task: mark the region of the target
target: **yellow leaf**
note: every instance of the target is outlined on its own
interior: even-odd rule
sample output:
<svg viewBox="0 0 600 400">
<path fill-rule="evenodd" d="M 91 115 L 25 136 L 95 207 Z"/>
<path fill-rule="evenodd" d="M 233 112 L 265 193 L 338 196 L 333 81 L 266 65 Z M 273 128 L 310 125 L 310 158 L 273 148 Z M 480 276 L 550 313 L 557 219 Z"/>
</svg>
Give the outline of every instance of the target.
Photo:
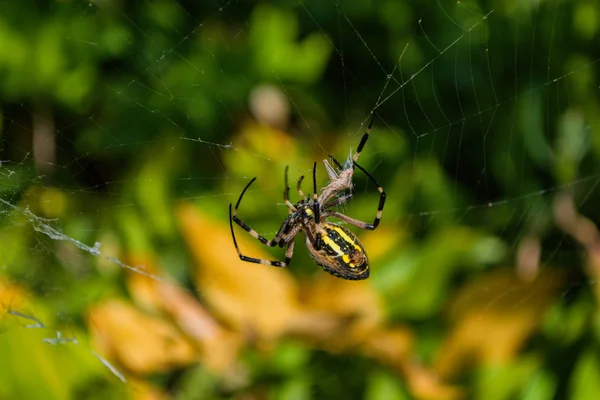
<svg viewBox="0 0 600 400">
<path fill-rule="evenodd" d="M 132 296 L 142 305 L 153 312 L 161 312 L 165 314 L 199 347 L 203 364 L 213 371 L 222 373 L 233 368 L 243 341 L 241 336 L 222 327 L 199 302 L 191 292 L 170 282 L 156 280 L 146 275 L 134 273 L 128 273 L 127 283 Z M 144 265 L 148 273 L 163 276 L 154 258 L 150 255 L 138 254 L 128 257 L 129 265 Z"/>
<path fill-rule="evenodd" d="M 195 281 L 200 294 L 217 314 L 238 331 L 268 339 L 276 338 L 285 332 L 291 321 L 299 312 L 299 305 L 297 299 L 297 287 L 291 275 L 284 269 L 241 261 L 233 245 L 229 227 L 223 222 L 214 221 L 192 204 L 181 204 L 176 211 L 177 218 L 196 264 Z M 260 248 L 261 244 L 247 235 L 239 235 L 238 242 L 244 252 L 259 258 L 271 257 Z"/>
<path fill-rule="evenodd" d="M 192 345 L 177 328 L 167 321 L 163 319 L 146 315 L 125 302 L 113 300 L 103 304 L 93 307 L 88 314 L 88 322 L 95 346 L 103 357 L 115 359 L 131 372 L 139 374 L 153 373 L 190 364 L 197 359 L 197 353 Z"/>
<path fill-rule="evenodd" d="M 412 351 L 414 339 L 412 332 L 406 328 L 390 328 L 380 329 L 372 333 L 365 342 L 362 347 L 364 353 L 385 363 L 397 367 L 404 365 L 412 356 Z"/>
<path fill-rule="evenodd" d="M 507 363 L 514 358 L 526 340 L 539 326 L 545 310 L 550 304 L 564 277 L 560 272 L 542 274 L 532 282 L 520 281 L 512 270 L 505 270 L 483 276 L 467 284 L 459 293 L 450 311 L 450 318 L 454 325 L 439 355 L 436 368 L 443 377 L 456 377 L 466 366 L 466 361 L 490 364 Z"/>
<path fill-rule="evenodd" d="M 351 347 L 364 342 L 374 330 L 378 329 L 385 321 L 382 301 L 368 280 L 360 281 L 346 281 L 323 273 L 310 287 L 306 287 L 304 291 L 306 308 L 312 313 L 323 313 L 347 321 L 328 333 L 330 337 L 324 345 L 331 350 L 337 351 Z"/>
<path fill-rule="evenodd" d="M 134 400 L 168 400 L 169 396 L 164 392 L 158 388 L 142 380 L 134 379 L 130 379 L 128 382 L 127 387 L 131 397 Z"/>
<path fill-rule="evenodd" d="M 449 400 L 460 399 L 464 397 L 463 390 L 457 386 L 449 385 L 441 380 L 435 371 L 419 364 L 413 352 L 415 338 L 412 332 L 406 327 L 387 327 L 376 330 L 369 335 L 362 347 L 363 353 L 377 360 L 394 368 L 402 377 L 414 398 L 426 400 Z"/>
</svg>

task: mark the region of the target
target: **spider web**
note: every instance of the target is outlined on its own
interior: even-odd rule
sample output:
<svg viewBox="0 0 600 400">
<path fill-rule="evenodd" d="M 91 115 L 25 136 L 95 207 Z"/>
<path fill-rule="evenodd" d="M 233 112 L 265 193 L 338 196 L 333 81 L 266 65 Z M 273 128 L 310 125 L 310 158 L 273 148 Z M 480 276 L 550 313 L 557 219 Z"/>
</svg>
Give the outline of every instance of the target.
<svg viewBox="0 0 600 400">
<path fill-rule="evenodd" d="M 167 0 L 135 4 L 107 1 L 48 3 L 45 10 L 32 11 L 27 27 L 20 33 L 11 17 L 0 19 L 0 39 L 12 47 L 0 61 L 8 74 L 0 92 L 2 120 L 0 148 L 0 274 L 35 294 L 41 302 L 22 308 L 14 297 L 1 298 L 2 323 L 13 329 L 43 329 L 45 344 L 77 347 L 123 381 L 126 376 L 85 341 L 81 322 L 89 305 L 107 296 L 105 280 L 118 279 L 124 270 L 181 288 L 188 288 L 190 262 L 171 216 L 176 206 L 190 201 L 226 225 L 228 203 L 235 202 L 249 178 L 259 176 L 239 209 L 245 220 L 265 237 L 273 237 L 287 212 L 281 199 L 284 166 L 289 165 L 293 200 L 298 176 L 310 177 L 313 160 L 324 160 L 330 153 L 342 161 L 355 150 L 374 112 L 375 122 L 360 162 L 382 185 L 389 195 L 382 221 L 383 233 L 402 250 L 386 252 L 372 269 L 372 283 L 389 302 L 392 318 L 419 322 L 442 311 L 434 295 L 446 294 L 454 281 L 475 282 L 477 273 L 510 267 L 523 281 L 531 281 L 549 270 L 570 272 L 560 286 L 565 298 L 557 307 L 567 307 L 573 293 L 594 293 L 598 186 L 597 56 L 594 49 L 599 8 L 590 2 L 448 2 L 361 4 L 337 0 L 327 4 L 310 0 L 280 4 Z M 356 173 L 352 199 L 340 211 L 369 223 L 375 215 L 378 192 L 365 177 Z M 296 245 L 293 272 L 301 279 L 309 279 L 318 272 L 301 242 Z M 167 274 L 123 254 L 123 247 L 153 250 Z M 514 291 L 508 286 L 483 304 L 490 308 Z M 428 298 L 416 281 L 435 282 Z M 327 184 L 325 169 L 319 164 L 318 187 Z M 518 308 L 534 302 L 525 294 L 518 294 Z M 304 193 L 311 193 L 312 181 L 304 180 Z M 203 290 L 189 289 L 201 299 Z"/>
</svg>

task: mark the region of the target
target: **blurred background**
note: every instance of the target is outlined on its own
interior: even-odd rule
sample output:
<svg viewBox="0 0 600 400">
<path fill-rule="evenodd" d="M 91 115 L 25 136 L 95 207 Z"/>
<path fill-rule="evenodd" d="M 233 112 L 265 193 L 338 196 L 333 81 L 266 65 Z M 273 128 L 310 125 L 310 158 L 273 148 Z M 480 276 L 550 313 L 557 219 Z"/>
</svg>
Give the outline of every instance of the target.
<svg viewBox="0 0 600 400">
<path fill-rule="evenodd" d="M 597 399 L 600 392 L 600 315 L 599 311 L 600 237 L 597 227 L 600 215 L 599 52 L 600 6 L 594 1 L 445 1 L 333 1 L 49 0 L 32 2 L 0 1 L 0 399 L 536 399 Z M 387 202 L 379 229 L 368 232 L 348 226 L 361 240 L 370 258 L 371 277 L 364 281 L 347 281 L 330 276 L 312 261 L 300 233 L 289 269 L 240 262 L 229 232 L 228 208 L 252 177 L 258 178 L 240 204 L 239 217 L 267 238 L 273 238 L 288 212 L 283 202 L 284 168 L 289 165 L 292 202 L 298 201 L 294 183 L 305 174 L 304 191 L 310 194 L 312 162 L 318 161 L 317 184 L 321 189 L 329 182 L 322 161 L 330 153 L 343 161 L 356 149 L 373 113 L 376 121 L 359 161 L 387 190 Z M 370 223 L 377 211 L 378 191 L 363 173 L 355 173 L 353 199 L 338 211 Z M 244 255 L 283 261 L 284 250 L 267 248 L 236 226 L 236 236 Z"/>
</svg>

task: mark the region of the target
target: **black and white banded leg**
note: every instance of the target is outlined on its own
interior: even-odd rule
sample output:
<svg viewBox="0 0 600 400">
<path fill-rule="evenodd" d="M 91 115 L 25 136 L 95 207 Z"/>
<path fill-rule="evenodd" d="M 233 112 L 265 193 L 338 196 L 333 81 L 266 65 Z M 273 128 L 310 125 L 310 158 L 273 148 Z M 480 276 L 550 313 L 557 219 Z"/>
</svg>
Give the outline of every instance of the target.
<svg viewBox="0 0 600 400">
<path fill-rule="evenodd" d="M 243 190 L 233 210 L 232 209 L 232 204 L 229 205 L 230 228 L 235 248 L 241 260 L 256 263 L 281 267 L 285 267 L 289 265 L 293 251 L 293 238 L 287 239 L 291 229 L 296 235 L 297 230 L 292 230 L 288 221 L 284 222 L 275 236 L 272 240 L 269 240 L 259 234 L 237 217 L 237 211 L 241 201 L 246 191 L 257 178 L 253 178 L 246 186 Z M 284 262 L 267 260 L 254 258 L 243 255 L 240 250 L 234 232 L 233 221 L 241 227 L 253 237 L 265 245 L 273 248 L 279 244 L 282 248 L 286 242 L 289 243 L 286 253 L 286 257 Z"/>
<path fill-rule="evenodd" d="M 233 227 L 232 218 L 230 218 L 230 226 L 234 245 L 239 257 L 242 261 L 278 267 L 287 267 L 290 263 L 293 256 L 294 244 L 293 240 L 289 243 L 285 255 L 285 261 L 269 260 L 265 259 L 261 259 L 247 256 L 241 253 L 235 236 Z M 230 205 L 230 212 L 231 210 L 231 203 Z"/>
<path fill-rule="evenodd" d="M 288 208 L 288 214 L 291 214 L 297 210 L 294 205 L 290 202 L 289 197 L 290 188 L 288 182 L 288 174 L 289 166 L 286 166 L 285 169 L 284 175 L 284 179 L 285 187 L 283 195 L 284 199 L 284 202 Z"/>
<path fill-rule="evenodd" d="M 230 219 L 232 220 L 241 227 L 252 236 L 258 240 L 262 243 L 270 247 L 273 247 L 277 245 L 283 233 L 285 227 L 283 225 L 273 240 L 269 240 L 259 234 L 255 230 L 251 228 L 245 223 L 237 217 L 238 208 L 244 195 L 247 190 L 256 179 L 256 177 L 249 182 L 243 190 L 234 208 L 232 213 L 230 203 Z"/>
<path fill-rule="evenodd" d="M 321 206 L 318 200 L 317 188 L 316 177 L 316 167 L 317 163 L 314 161 L 313 170 L 313 209 L 315 224 L 316 237 L 315 238 L 314 247 L 317 251 L 321 249 L 321 215 L 320 211 Z"/>
<path fill-rule="evenodd" d="M 373 112 L 372 117 L 367 129 L 362 137 L 358 147 L 356 151 L 353 156 L 353 162 L 356 162 L 358 159 L 369 137 L 370 132 L 375 118 L 375 112 L 374 114 Z"/>
<path fill-rule="evenodd" d="M 304 177 L 304 175 L 300 176 L 297 182 L 297 192 L 299 196 L 302 200 L 307 200 L 307 199 L 304 193 L 301 188 Z"/>
</svg>

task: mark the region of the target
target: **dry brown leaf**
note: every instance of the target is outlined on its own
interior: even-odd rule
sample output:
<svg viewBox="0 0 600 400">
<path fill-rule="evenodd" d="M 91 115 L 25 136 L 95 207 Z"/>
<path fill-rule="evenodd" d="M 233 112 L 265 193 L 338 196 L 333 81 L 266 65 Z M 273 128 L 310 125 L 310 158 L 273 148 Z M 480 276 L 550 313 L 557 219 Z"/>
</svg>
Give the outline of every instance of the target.
<svg viewBox="0 0 600 400">
<path fill-rule="evenodd" d="M 516 259 L 516 271 L 520 279 L 524 281 L 532 281 L 537 277 L 540 272 L 540 262 L 542 251 L 542 245 L 541 240 L 539 237 L 531 235 L 524 238 L 519 242 Z"/>
<path fill-rule="evenodd" d="M 401 368 L 409 362 L 412 355 L 414 340 L 413 334 L 409 329 L 400 327 L 382 328 L 372 332 L 362 346 L 362 351 L 367 355 L 373 358 L 377 359 L 386 364 Z"/>
<path fill-rule="evenodd" d="M 563 273 L 542 273 L 533 282 L 525 282 L 518 279 L 513 270 L 505 270 L 483 276 L 468 284 L 460 291 L 450 311 L 450 318 L 454 325 L 440 353 L 435 367 L 440 375 L 447 378 L 457 377 L 470 362 L 490 364 L 506 363 L 514 358 L 528 337 L 538 328 L 542 318 L 554 295 L 559 288 L 564 277 Z"/>
<path fill-rule="evenodd" d="M 139 306 L 148 311 L 155 312 L 162 309 L 164 300 L 160 295 L 160 286 L 165 285 L 174 285 L 174 283 L 170 283 L 166 281 L 160 281 L 154 278 L 166 279 L 163 275 L 162 271 L 156 264 L 155 258 L 148 254 L 142 254 L 138 253 L 124 257 L 127 264 L 133 266 L 144 266 L 143 270 L 144 274 L 137 273 L 132 271 L 126 270 L 126 279 L 125 283 L 132 298 Z"/>
<path fill-rule="evenodd" d="M 127 369 L 136 374 L 147 374 L 166 370 L 170 368 L 187 365 L 197 360 L 198 355 L 191 343 L 169 322 L 157 317 L 148 316 L 125 302 L 113 300 L 94 307 L 90 310 L 87 319 L 95 346 L 103 357 L 116 360 Z"/>
<path fill-rule="evenodd" d="M 238 354 L 244 343 L 242 336 L 238 333 L 232 332 L 220 326 L 198 301 L 189 294 L 177 287 L 166 285 L 161 285 L 161 294 L 163 295 L 165 311 L 174 319 L 178 325 L 187 335 L 195 340 L 201 346 L 201 356 L 203 364 L 213 371 L 223 373 L 230 370 L 234 367 Z"/>
<path fill-rule="evenodd" d="M 597 280 L 600 276 L 600 232 L 595 222 L 578 212 L 576 204 L 572 194 L 568 192 L 562 192 L 557 195 L 554 202 L 554 214 L 557 225 L 574 239 L 585 248 L 587 258 L 585 271 L 593 280 Z M 600 303 L 600 290 L 597 285 L 593 285 L 597 299 Z"/>
<path fill-rule="evenodd" d="M 284 269 L 249 263 L 240 260 L 234 248 L 229 228 L 223 221 L 219 222 L 213 220 L 192 204 L 186 203 L 177 207 L 176 214 L 189 248 L 196 262 L 195 283 L 201 295 L 216 313 L 238 331 L 252 334 L 264 339 L 273 339 L 284 333 L 292 320 L 301 312 L 297 298 L 297 287 L 291 275 Z M 239 235 L 238 242 L 244 252 L 263 259 L 270 256 L 260 248 L 260 243 L 246 235 Z"/>
<path fill-rule="evenodd" d="M 417 363 L 413 357 L 413 348 L 415 339 L 413 334 L 407 327 L 385 327 L 372 332 L 362 346 L 362 352 L 370 357 L 374 358 L 383 363 L 389 365 L 397 371 L 403 378 L 410 390 L 412 395 L 417 399 L 430 400 L 452 400 L 464 398 L 463 390 L 457 386 L 449 385 L 439 379 L 435 371 L 424 367 Z"/>
<path fill-rule="evenodd" d="M 127 279 L 127 283 L 132 296 L 147 309 L 154 311 L 159 311 L 169 316 L 182 331 L 201 349 L 200 357 L 203 364 L 214 372 L 223 373 L 233 368 L 239 351 L 243 343 L 243 338 L 238 334 L 227 330 L 218 323 L 199 302 L 192 293 L 172 283 L 157 280 L 145 275 L 130 272 Z M 152 256 L 139 254 L 128 258 L 131 265 L 144 265 L 148 273 L 163 275 Z"/>
<path fill-rule="evenodd" d="M 465 398 L 465 393 L 463 389 L 454 385 L 449 385 L 441 381 L 439 377 L 435 372 L 416 363 L 406 365 L 404 369 L 403 374 L 406 380 L 411 393 L 416 399 L 423 400 L 456 400 Z"/>
<path fill-rule="evenodd" d="M 329 340 L 325 340 L 324 346 L 330 350 L 339 351 L 348 348 L 352 348 L 368 339 L 372 332 L 381 327 L 385 320 L 382 301 L 368 280 L 360 281 L 349 281 L 336 278 L 327 274 L 321 274 L 310 287 L 306 287 L 304 292 L 307 315 L 315 314 L 328 315 L 344 322 L 339 325 L 329 333 Z"/>
</svg>

